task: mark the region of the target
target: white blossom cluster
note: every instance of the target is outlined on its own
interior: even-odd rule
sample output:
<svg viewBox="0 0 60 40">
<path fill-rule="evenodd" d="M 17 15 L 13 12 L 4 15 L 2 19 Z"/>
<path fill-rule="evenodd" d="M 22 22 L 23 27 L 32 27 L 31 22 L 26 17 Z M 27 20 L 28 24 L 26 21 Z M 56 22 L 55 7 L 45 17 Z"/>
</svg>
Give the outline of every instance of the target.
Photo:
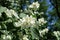
<svg viewBox="0 0 60 40">
<path fill-rule="evenodd" d="M 57 38 L 57 40 L 60 40 L 60 31 L 55 31 L 53 32 L 54 34 Z"/>
<path fill-rule="evenodd" d="M 46 29 L 40 30 L 40 27 L 47 23 L 47 21 L 44 19 L 44 17 L 41 17 L 41 18 L 37 19 L 37 14 L 39 17 L 41 14 L 44 14 L 44 12 L 41 12 L 39 13 L 38 8 L 40 7 L 40 5 L 38 1 L 32 3 L 31 5 L 28 5 L 28 8 L 25 8 L 25 10 L 21 10 L 20 15 L 18 15 L 18 13 L 14 11 L 13 9 L 8 9 L 4 11 L 6 14 L 8 18 L 7 19 L 6 21 L 3 22 L 4 24 L 3 26 L 8 26 L 8 24 L 7 25 L 5 25 L 5 23 L 10 23 L 10 22 L 13 23 L 14 26 L 13 27 L 15 26 L 15 27 L 18 27 L 19 28 L 19 27 L 22 27 L 23 28 L 24 27 L 24 28 L 28 28 L 29 27 L 30 29 L 24 29 L 25 32 L 26 32 L 26 34 L 28 34 L 28 35 L 23 34 L 23 32 L 19 31 L 19 29 L 13 28 L 12 31 L 15 31 L 15 29 L 16 29 L 17 33 L 19 33 L 19 36 L 20 36 L 20 33 L 22 37 L 22 40 L 30 40 L 28 39 L 28 36 L 30 36 L 29 33 L 32 34 L 31 36 L 33 36 L 33 38 L 35 38 L 34 36 L 37 36 L 37 35 L 35 35 L 35 30 L 39 29 L 38 31 L 39 31 L 40 36 L 43 37 L 45 34 L 48 33 L 49 29 L 48 28 L 45 28 Z M 3 35 L 1 35 L 2 40 L 12 40 L 12 35 L 8 35 L 9 32 L 8 31 L 2 31 L 2 33 L 4 33 Z M 59 31 L 55 31 L 53 33 L 57 37 L 57 40 L 60 40 L 59 36 L 60 36 L 60 32 Z M 0 13 L 0 18 L 3 15 Z M 0 25 L 0 30 L 3 27 Z M 8 0 L 14 2 L 14 0 Z M 34 27 L 38 29 L 34 29 Z M 16 17 L 17 21 L 15 20 Z M 32 27 L 32 29 L 30 27 Z M 18 32 L 21 32 L 21 33 Z M 13 5 L 13 3 L 12 4 Z M 22 16 L 24 16 L 22 17 Z M 36 38 L 36 39 L 38 39 Z M 28 1 L 27 1 L 28 2 Z M 16 4 L 15 4 L 16 5 Z M 25 5 L 24 5 L 25 6 Z M 20 10 L 19 11 L 20 11 Z M 10 26 L 10 25 L 9 25 Z M 21 29 L 22 30 L 22 29 Z M 33 30 L 32 29 L 33 29 Z M 18 30 L 18 31 L 17 30 Z M 31 31 L 32 30 L 32 31 Z M 29 33 L 28 33 L 29 32 Z M 33 35 L 34 34 L 34 35 Z M 43 39 L 42 39 L 43 40 Z"/>
<path fill-rule="evenodd" d="M 23 38 L 23 40 L 30 40 L 26 37 L 28 37 L 28 35 L 24 35 Z"/>
<path fill-rule="evenodd" d="M 45 18 L 39 18 L 41 19 L 38 19 L 39 26 L 43 25 L 48 22 L 45 20 L 43 19 Z"/>
<path fill-rule="evenodd" d="M 2 40 L 11 40 L 12 38 L 12 36 L 10 35 L 1 35 Z"/>
<path fill-rule="evenodd" d="M 37 2 L 33 2 L 30 6 L 29 4 L 29 8 L 36 8 L 34 9 L 39 8 L 40 4 L 38 2 L 37 0 Z"/>
<path fill-rule="evenodd" d="M 37 22 L 36 24 L 36 20 L 38 23 L 37 27 L 39 25 L 40 26 L 44 25 L 47 21 L 43 20 L 45 19 L 43 18 L 38 19 L 38 22 L 35 16 L 34 18 L 31 14 L 30 16 L 26 15 L 26 17 L 20 18 L 16 12 L 14 10 L 10 9 L 11 10 L 7 9 L 5 12 L 7 16 L 7 17 L 12 18 L 13 16 L 18 19 L 20 19 L 18 21 L 13 23 L 15 27 L 21 27 L 19 26 L 24 27 L 32 27 L 36 26 Z M 29 8 L 34 8 L 32 9 L 36 8 L 39 8 L 40 4 L 37 2 L 39 1 L 35 2 L 33 2 L 30 6 L 29 4 Z M 37 12 L 31 12 L 35 15 L 34 13 L 39 13 Z M 44 14 L 42 11 L 40 14 Z M 12 22 L 12 20 L 7 20 L 10 21 Z M 27 11 L 29 11 L 28 9 Z M 5 22 L 7 22 L 6 20 Z M 22 16 L 22 15 L 21 14 L 21 16 Z"/>
<path fill-rule="evenodd" d="M 18 15 L 14 10 L 10 9 L 11 10 L 7 9 L 5 12 L 8 17 L 12 18 L 12 16 L 14 16 L 19 19 Z"/>
<path fill-rule="evenodd" d="M 14 23 L 15 25 L 15 26 L 19 27 L 20 26 L 25 27 L 23 26 L 28 27 L 30 27 L 35 25 L 36 18 L 35 18 L 31 16 L 26 15 L 28 16 L 22 18 L 21 20 L 20 18 L 20 21 Z"/>
<path fill-rule="evenodd" d="M 21 27 L 19 26 L 24 27 L 32 27 L 36 26 L 37 25 L 37 27 L 39 25 L 40 26 L 44 25 L 47 21 L 44 20 L 44 18 L 40 18 L 38 21 L 36 20 L 36 18 L 32 16 L 30 16 L 26 15 L 28 16 L 24 17 L 17 22 L 16 22 L 13 24 L 17 27 Z M 36 24 L 36 21 L 38 22 L 38 25 Z"/>
<path fill-rule="evenodd" d="M 42 30 L 39 30 L 40 35 L 42 38 L 44 34 L 45 35 L 47 33 L 48 33 L 49 30 L 46 28 Z"/>
</svg>

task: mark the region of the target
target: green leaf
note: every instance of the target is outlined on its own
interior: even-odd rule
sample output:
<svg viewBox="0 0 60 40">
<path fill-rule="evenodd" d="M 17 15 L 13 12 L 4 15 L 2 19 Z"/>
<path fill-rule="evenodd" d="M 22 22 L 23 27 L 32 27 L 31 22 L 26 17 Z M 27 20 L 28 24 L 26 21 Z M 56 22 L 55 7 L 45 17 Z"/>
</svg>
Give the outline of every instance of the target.
<svg viewBox="0 0 60 40">
<path fill-rule="evenodd" d="M 0 13 L 5 11 L 6 10 L 8 9 L 5 7 L 0 6 Z"/>
<path fill-rule="evenodd" d="M 32 39 L 39 39 L 38 33 L 36 29 L 32 27 L 31 27 L 30 31 L 31 30 Z"/>
<path fill-rule="evenodd" d="M 21 18 L 26 17 L 26 14 L 22 13 L 20 15 Z"/>
</svg>

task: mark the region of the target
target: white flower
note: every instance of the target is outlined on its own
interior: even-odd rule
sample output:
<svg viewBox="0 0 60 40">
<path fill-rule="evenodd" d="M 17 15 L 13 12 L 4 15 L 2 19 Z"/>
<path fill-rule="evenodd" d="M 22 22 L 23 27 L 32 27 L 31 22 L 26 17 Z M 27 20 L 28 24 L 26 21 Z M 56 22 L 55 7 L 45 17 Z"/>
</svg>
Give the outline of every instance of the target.
<svg viewBox="0 0 60 40">
<path fill-rule="evenodd" d="M 28 35 L 24 35 L 23 38 L 23 40 L 30 40 L 26 37 L 28 37 Z"/>
<path fill-rule="evenodd" d="M 1 38 L 5 40 L 7 38 L 6 35 L 1 35 Z"/>
<path fill-rule="evenodd" d="M 60 37 L 60 31 L 57 31 L 57 32 Z"/>
<path fill-rule="evenodd" d="M 21 26 L 34 26 L 35 24 L 36 19 L 34 17 L 30 16 L 29 18 L 28 14 L 26 17 L 22 17 L 24 18 L 20 20 L 21 22 Z"/>
<path fill-rule="evenodd" d="M 55 31 L 53 32 L 55 36 L 59 36 L 58 35 L 60 36 L 60 31 Z"/>
<path fill-rule="evenodd" d="M 10 40 L 12 39 L 12 36 L 8 35 L 1 35 L 1 38 L 5 40 L 9 39 Z"/>
<path fill-rule="evenodd" d="M 42 38 L 44 34 L 45 35 L 46 32 L 47 34 L 49 30 L 46 28 L 42 30 L 39 30 L 40 35 Z"/>
<path fill-rule="evenodd" d="M 13 10 L 11 9 L 10 11 L 12 15 L 13 15 L 17 18 L 19 18 L 17 13 Z"/>
<path fill-rule="evenodd" d="M 38 11 L 34 11 L 34 14 L 38 14 Z"/>
<path fill-rule="evenodd" d="M 10 40 L 13 38 L 9 35 L 7 35 L 7 39 L 11 39 Z"/>
<path fill-rule="evenodd" d="M 35 2 L 33 2 L 30 6 L 29 4 L 29 8 L 39 8 L 40 4 L 37 2 L 39 1 Z"/>
<path fill-rule="evenodd" d="M 10 10 L 7 9 L 5 12 L 8 17 L 12 17 L 12 15 L 10 11 Z"/>
<path fill-rule="evenodd" d="M 17 27 L 21 26 L 24 27 L 28 27 L 36 25 L 35 24 L 36 19 L 34 17 L 30 16 L 26 15 L 28 16 L 22 18 L 21 20 L 20 18 L 20 21 L 14 23 L 15 26 Z"/>
<path fill-rule="evenodd" d="M 16 16 L 14 17 L 19 18 L 17 13 L 13 10 L 12 9 L 8 10 L 8 8 L 5 12 L 7 16 L 11 18 L 12 16 Z"/>
<path fill-rule="evenodd" d="M 44 18 L 39 18 L 41 19 L 38 19 L 39 26 L 44 25 L 47 21 L 44 20 Z"/>
<path fill-rule="evenodd" d="M 13 23 L 15 27 L 20 27 L 20 23 L 21 25 L 20 21 L 16 22 Z"/>
<path fill-rule="evenodd" d="M 57 38 L 57 40 L 60 40 L 60 31 L 55 31 L 53 32 L 54 34 Z"/>
</svg>

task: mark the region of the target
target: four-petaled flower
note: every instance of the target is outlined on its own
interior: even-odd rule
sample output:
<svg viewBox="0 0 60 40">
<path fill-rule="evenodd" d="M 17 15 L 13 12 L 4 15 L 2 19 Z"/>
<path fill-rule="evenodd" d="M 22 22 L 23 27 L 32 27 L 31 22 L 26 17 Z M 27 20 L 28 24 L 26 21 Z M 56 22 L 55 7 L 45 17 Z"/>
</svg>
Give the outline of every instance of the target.
<svg viewBox="0 0 60 40">
<path fill-rule="evenodd" d="M 38 22 L 39 26 L 43 25 L 48 22 L 43 19 L 45 18 L 41 18 L 37 20 L 39 21 Z"/>
<path fill-rule="evenodd" d="M 30 6 L 29 4 L 29 8 L 39 8 L 40 4 L 37 2 L 39 1 L 35 2 L 33 2 Z"/>
</svg>

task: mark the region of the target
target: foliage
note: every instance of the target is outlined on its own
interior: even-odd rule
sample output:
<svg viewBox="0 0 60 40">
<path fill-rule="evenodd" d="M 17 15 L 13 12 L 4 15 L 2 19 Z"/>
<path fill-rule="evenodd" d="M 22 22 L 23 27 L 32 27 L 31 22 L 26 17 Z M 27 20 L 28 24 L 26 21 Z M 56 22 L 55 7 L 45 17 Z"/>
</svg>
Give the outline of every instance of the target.
<svg viewBox="0 0 60 40">
<path fill-rule="evenodd" d="M 55 13 L 55 9 L 51 10 L 53 11 L 48 12 L 48 14 L 46 14 L 47 10 L 50 5 L 46 5 L 46 0 L 41 1 L 39 0 L 0 0 L 0 37 L 1 35 L 0 40 L 60 40 L 60 33 L 59 35 L 60 31 L 60 27 L 59 26 L 60 21 L 58 19 L 57 15 Z M 57 23 L 58 21 L 59 23 Z"/>
</svg>

